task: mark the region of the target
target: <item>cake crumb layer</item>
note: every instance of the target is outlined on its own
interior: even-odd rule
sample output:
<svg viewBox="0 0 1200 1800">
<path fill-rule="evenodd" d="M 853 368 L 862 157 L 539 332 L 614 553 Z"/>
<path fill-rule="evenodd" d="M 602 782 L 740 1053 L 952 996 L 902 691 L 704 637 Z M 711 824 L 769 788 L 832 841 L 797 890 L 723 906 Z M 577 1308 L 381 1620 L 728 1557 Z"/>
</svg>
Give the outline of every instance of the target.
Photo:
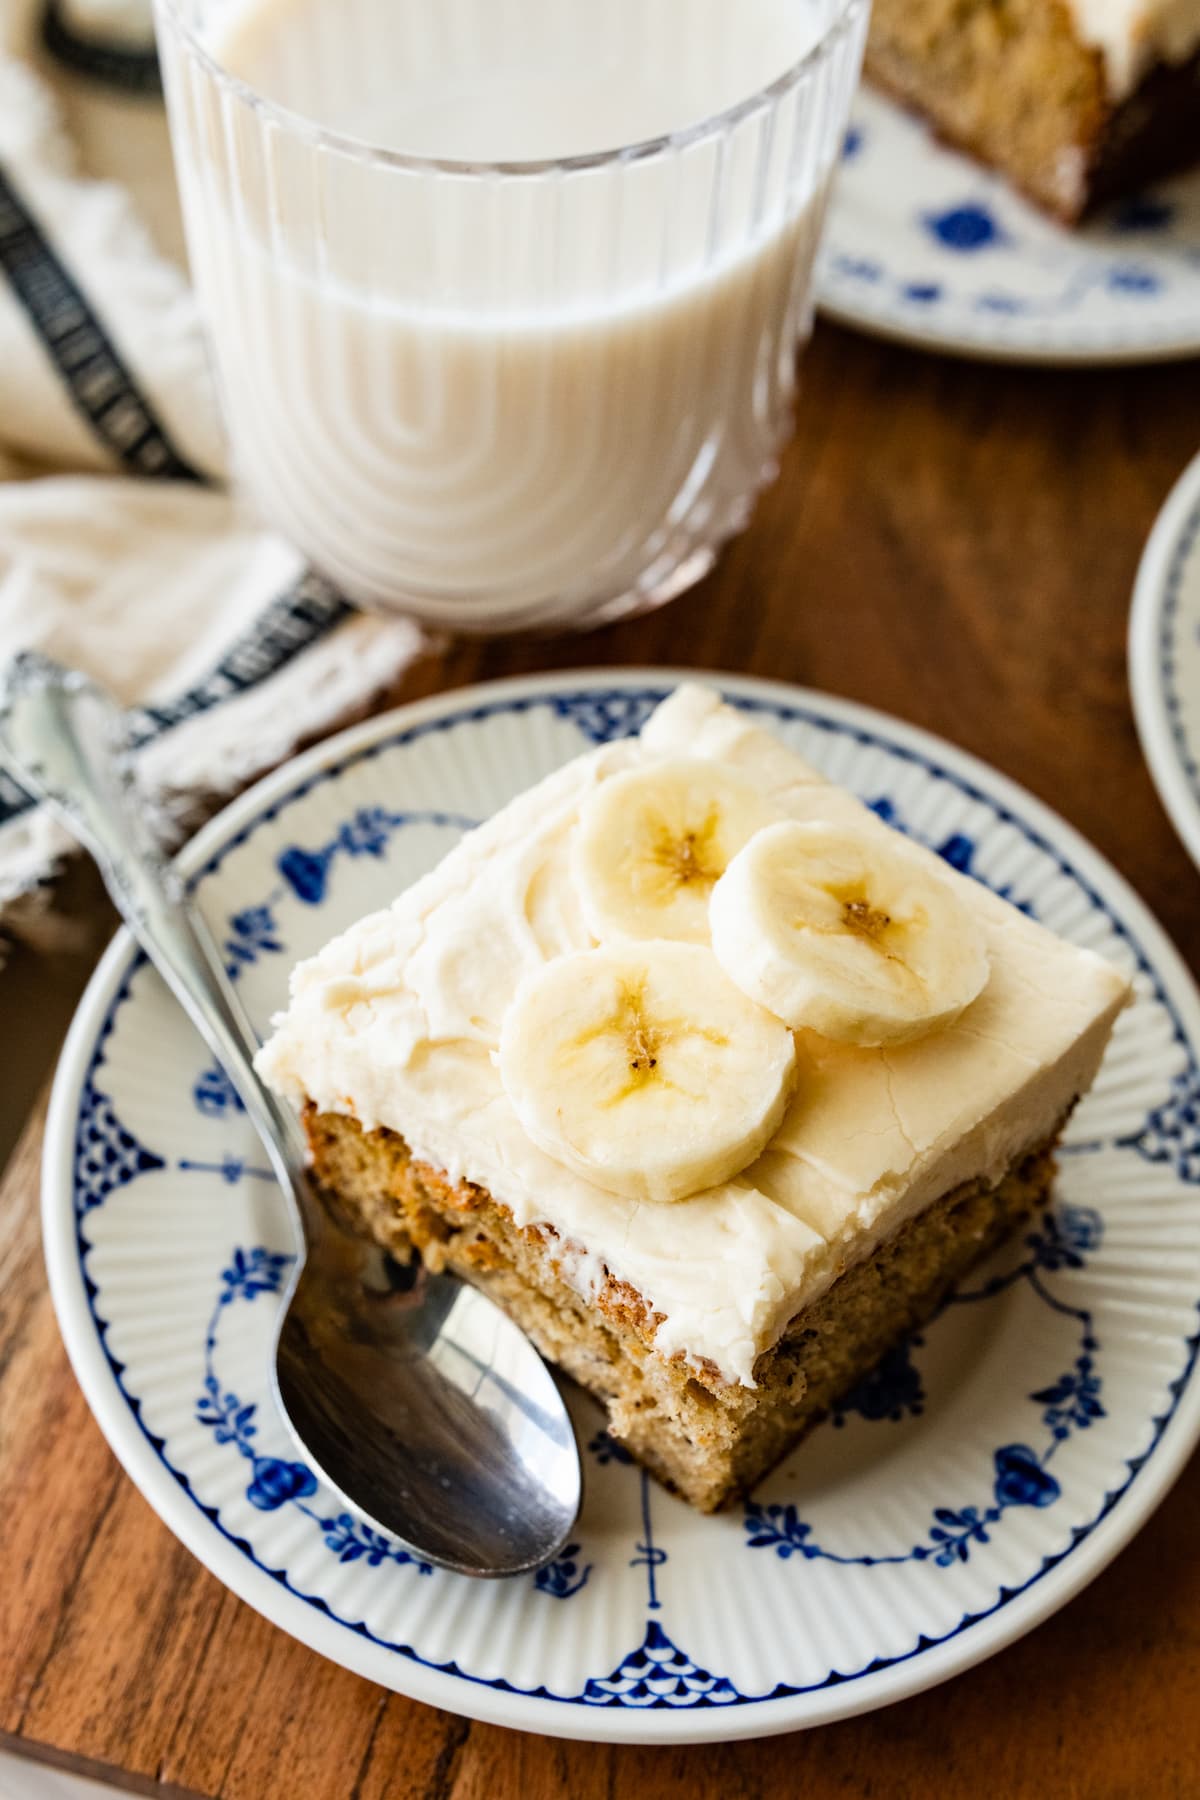
<svg viewBox="0 0 1200 1800">
<path fill-rule="evenodd" d="M 715 1366 L 661 1354 L 654 1343 L 662 1320 L 641 1294 L 606 1271 L 589 1300 L 570 1284 L 571 1249 L 548 1224 L 518 1225 L 504 1204 L 478 1185 L 451 1179 L 413 1157 L 401 1136 L 387 1129 L 365 1130 L 344 1115 L 307 1110 L 304 1118 L 316 1176 L 343 1222 L 407 1260 L 415 1252 L 434 1270 L 448 1269 L 488 1294 L 525 1330 L 540 1351 L 606 1407 L 609 1432 L 660 1480 L 704 1513 L 718 1511 L 751 1489 L 888 1351 L 930 1319 L 953 1286 L 981 1259 L 1045 1205 L 1051 1190 L 1057 1134 L 1025 1153 L 993 1186 L 977 1180 L 962 1183 L 905 1224 L 792 1319 L 776 1343 L 756 1359 L 753 1388 L 725 1380 Z"/>
</svg>

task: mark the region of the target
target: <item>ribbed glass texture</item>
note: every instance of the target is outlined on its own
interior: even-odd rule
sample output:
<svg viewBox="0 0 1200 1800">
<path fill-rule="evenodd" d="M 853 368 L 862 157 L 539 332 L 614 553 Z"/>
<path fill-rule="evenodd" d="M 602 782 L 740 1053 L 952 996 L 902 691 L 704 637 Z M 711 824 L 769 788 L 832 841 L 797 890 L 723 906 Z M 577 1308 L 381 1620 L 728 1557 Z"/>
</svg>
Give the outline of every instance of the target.
<svg viewBox="0 0 1200 1800">
<path fill-rule="evenodd" d="M 264 514 L 353 599 L 467 631 L 594 624 L 664 602 L 704 574 L 722 541 L 743 526 L 792 426 L 796 345 L 810 327 L 813 253 L 861 59 L 869 0 L 762 0 L 776 32 L 770 45 L 753 40 L 756 6 L 707 0 L 268 0 L 157 0 L 159 39 L 188 239 L 238 477 Z M 420 157 L 389 148 L 386 126 L 401 70 L 408 91 L 466 100 L 430 110 Z M 609 150 L 595 96 L 622 81 L 620 115 L 652 132 L 675 103 L 685 128 Z M 512 130 L 490 131 L 481 96 L 525 82 L 534 97 Z M 686 95 L 716 95 L 721 107 L 687 124 Z M 561 118 L 547 115 L 544 95 L 562 91 Z"/>
</svg>

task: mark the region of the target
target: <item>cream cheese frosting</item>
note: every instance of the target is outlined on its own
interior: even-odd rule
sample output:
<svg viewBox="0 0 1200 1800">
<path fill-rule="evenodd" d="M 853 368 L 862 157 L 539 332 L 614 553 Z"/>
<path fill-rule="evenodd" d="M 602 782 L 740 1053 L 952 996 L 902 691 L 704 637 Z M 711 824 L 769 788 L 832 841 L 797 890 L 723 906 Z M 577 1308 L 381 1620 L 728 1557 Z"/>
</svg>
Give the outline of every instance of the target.
<svg viewBox="0 0 1200 1800">
<path fill-rule="evenodd" d="M 941 877 L 956 884 L 984 929 L 990 960 L 989 981 L 956 1023 L 902 1047 L 863 1050 L 798 1033 L 799 1080 L 782 1125 L 758 1160 L 727 1185 L 664 1206 L 621 1199 L 543 1153 L 522 1130 L 496 1068 L 502 1020 L 522 977 L 557 956 L 593 946 L 575 887 L 571 852 L 582 803 L 596 786 L 620 771 L 683 755 L 714 759 L 734 768 L 783 816 L 843 823 L 891 842 L 895 834 L 868 809 L 708 690 L 688 685 L 661 705 L 639 736 L 582 755 L 501 810 L 387 909 L 364 918 L 292 972 L 290 1003 L 258 1059 L 263 1077 L 291 1099 L 399 1132 L 419 1160 L 487 1189 L 522 1225 L 550 1223 L 563 1243 L 563 1274 L 587 1296 L 608 1273 L 632 1285 L 659 1314 L 656 1349 L 714 1365 L 724 1378 L 752 1386 L 754 1363 L 796 1313 L 923 1206 L 967 1179 L 998 1180 L 1020 1153 L 1044 1140 L 1095 1075 L 1129 984 L 1094 953 L 1067 945 L 990 891 L 921 849 Z"/>
<path fill-rule="evenodd" d="M 1155 63 L 1180 64 L 1200 46 L 1200 0 L 1066 0 L 1078 36 L 1083 43 L 1102 52 L 1109 95 L 1115 102 L 1126 98 Z"/>
</svg>

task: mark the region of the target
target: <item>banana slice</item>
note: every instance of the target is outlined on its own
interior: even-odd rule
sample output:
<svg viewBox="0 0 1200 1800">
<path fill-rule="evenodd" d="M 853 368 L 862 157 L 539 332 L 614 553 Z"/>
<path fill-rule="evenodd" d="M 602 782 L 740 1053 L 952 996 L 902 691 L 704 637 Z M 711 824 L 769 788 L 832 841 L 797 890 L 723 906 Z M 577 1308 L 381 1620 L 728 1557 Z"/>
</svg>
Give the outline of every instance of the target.
<svg viewBox="0 0 1200 1800">
<path fill-rule="evenodd" d="M 712 893 L 710 917 L 713 951 L 728 976 L 749 996 L 795 1029 L 807 1028 L 835 1041 L 861 1046 L 899 1044 L 953 1021 L 982 990 L 989 971 L 982 929 L 952 886 L 903 845 L 893 846 L 880 835 L 825 823 L 788 821 L 762 830 L 734 859 Z"/>
<path fill-rule="evenodd" d="M 794 1039 L 780 1021 L 745 997 L 726 977 L 708 948 L 656 941 L 640 945 L 605 946 L 555 959 L 523 981 L 504 1019 L 499 1051 L 502 1083 L 525 1131 L 546 1153 L 613 1193 L 638 1201 L 673 1202 L 723 1182 L 753 1161 L 779 1125 L 789 1096 L 795 1060 Z"/>
<path fill-rule="evenodd" d="M 736 853 L 759 829 L 779 816 L 751 785 L 709 760 L 677 758 L 632 769 L 599 784 L 584 804 L 575 846 L 575 875 L 589 929 L 601 941 L 622 937 L 708 942 L 708 905 L 712 889 Z"/>
</svg>

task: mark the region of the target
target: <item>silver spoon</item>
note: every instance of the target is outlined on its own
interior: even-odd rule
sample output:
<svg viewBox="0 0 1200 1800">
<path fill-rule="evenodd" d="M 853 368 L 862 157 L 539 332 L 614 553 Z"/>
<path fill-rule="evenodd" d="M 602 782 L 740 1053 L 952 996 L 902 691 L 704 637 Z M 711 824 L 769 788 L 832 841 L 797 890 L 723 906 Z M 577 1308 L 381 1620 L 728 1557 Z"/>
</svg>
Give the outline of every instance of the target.
<svg viewBox="0 0 1200 1800">
<path fill-rule="evenodd" d="M 449 1276 L 414 1273 L 334 1222 L 313 1187 L 300 1123 L 263 1085 L 251 1065 L 258 1041 L 183 879 L 162 858 L 139 807 L 131 779 L 125 720 L 113 701 L 86 678 L 39 656 L 22 656 L 0 686 L 0 758 L 21 785 L 47 802 L 92 855 L 128 927 L 231 1079 L 263 1144 L 304 1244 L 281 1312 L 273 1359 L 275 1393 L 285 1420 L 311 1470 L 367 1522 L 429 1561 L 471 1576 L 500 1576 L 535 1569 L 560 1551 L 576 1520 L 582 1487 L 578 1450 L 562 1398 L 547 1367 L 524 1334 L 486 1297 Z"/>
</svg>

